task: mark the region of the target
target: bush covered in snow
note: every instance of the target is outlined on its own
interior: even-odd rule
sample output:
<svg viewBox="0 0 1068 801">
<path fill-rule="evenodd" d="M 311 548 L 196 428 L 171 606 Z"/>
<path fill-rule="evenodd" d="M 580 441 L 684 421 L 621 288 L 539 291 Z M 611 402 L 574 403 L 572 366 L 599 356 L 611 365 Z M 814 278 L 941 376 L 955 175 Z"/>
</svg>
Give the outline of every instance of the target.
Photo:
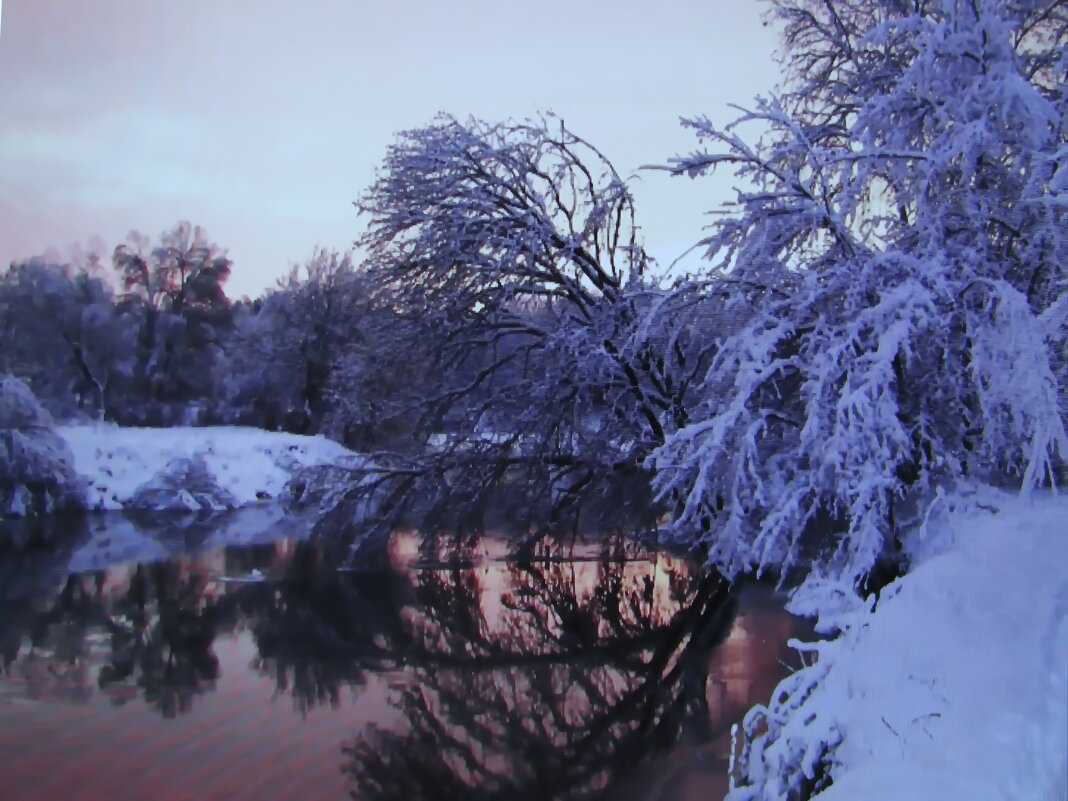
<svg viewBox="0 0 1068 801">
<path fill-rule="evenodd" d="M 8 374 L 0 377 L 0 516 L 26 517 L 80 508 L 79 480 L 72 467 L 72 456 L 64 441 L 52 430 L 50 417 L 24 382 Z"/>
</svg>

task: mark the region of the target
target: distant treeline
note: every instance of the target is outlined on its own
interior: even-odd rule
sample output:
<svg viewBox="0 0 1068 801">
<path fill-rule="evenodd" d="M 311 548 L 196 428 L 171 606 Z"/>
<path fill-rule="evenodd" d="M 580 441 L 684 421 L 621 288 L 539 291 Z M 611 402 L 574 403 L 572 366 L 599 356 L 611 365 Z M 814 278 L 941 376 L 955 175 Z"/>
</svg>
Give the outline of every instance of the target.
<svg viewBox="0 0 1068 801">
<path fill-rule="evenodd" d="M 154 242 L 136 232 L 114 249 L 109 265 L 92 256 L 68 263 L 39 257 L 13 263 L 0 278 L 0 371 L 24 379 L 54 418 L 102 420 L 133 426 L 236 424 L 304 434 L 324 432 L 355 447 L 382 442 L 384 432 L 400 430 L 405 415 L 385 400 L 402 394 L 397 384 L 411 385 L 428 379 L 428 366 L 419 362 L 417 341 L 402 342 L 406 326 L 393 319 L 388 347 L 374 347 L 373 329 L 380 334 L 392 315 L 371 309 L 364 278 L 347 255 L 321 249 L 258 299 L 231 301 L 224 288 L 233 264 L 201 228 L 182 221 Z"/>
</svg>

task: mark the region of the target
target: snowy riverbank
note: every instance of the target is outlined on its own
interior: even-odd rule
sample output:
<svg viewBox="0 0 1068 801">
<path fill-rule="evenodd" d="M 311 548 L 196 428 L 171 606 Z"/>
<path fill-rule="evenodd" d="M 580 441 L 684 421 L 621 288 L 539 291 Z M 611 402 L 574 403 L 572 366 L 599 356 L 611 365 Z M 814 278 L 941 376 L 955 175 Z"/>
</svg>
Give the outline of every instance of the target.
<svg viewBox="0 0 1068 801">
<path fill-rule="evenodd" d="M 785 799 L 792 788 L 827 788 L 812 797 L 825 801 L 896 798 L 921 799 L 1065 799 L 1068 776 L 1068 498 L 1041 494 L 1028 500 L 985 489 L 955 499 L 938 501 L 927 528 L 906 543 L 915 563 L 909 574 L 886 588 L 876 600 L 844 610 L 833 592 L 800 594 L 792 605 L 799 610 L 824 612 L 820 623 L 844 630 L 834 641 L 798 645 L 815 663 L 782 682 L 768 708 L 752 709 L 745 724 L 754 739 L 747 763 L 750 786 L 736 789 L 730 801 Z"/>
<path fill-rule="evenodd" d="M 337 443 L 320 436 L 309 437 L 238 427 L 181 427 L 161 429 L 125 428 L 108 425 L 64 425 L 54 429 L 72 451 L 74 471 L 84 480 L 86 508 L 97 510 L 113 510 L 135 505 L 143 507 L 194 510 L 236 508 L 279 497 L 289 480 L 302 468 L 324 465 L 359 466 L 361 458 Z"/>
</svg>

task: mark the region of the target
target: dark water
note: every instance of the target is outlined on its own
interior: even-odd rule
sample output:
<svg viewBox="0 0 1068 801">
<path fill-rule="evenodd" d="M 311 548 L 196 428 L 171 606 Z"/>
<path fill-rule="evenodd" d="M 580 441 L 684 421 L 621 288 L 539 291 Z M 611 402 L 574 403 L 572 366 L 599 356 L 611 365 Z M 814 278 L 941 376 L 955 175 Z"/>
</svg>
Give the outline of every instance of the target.
<svg viewBox="0 0 1068 801">
<path fill-rule="evenodd" d="M 434 549 L 414 531 L 392 535 L 375 570 L 338 571 L 336 561 L 286 520 L 189 529 L 143 528 L 115 518 L 92 533 L 57 539 L 48 547 L 0 547 L 0 796 L 7 801 L 38 799 L 405 799 L 712 799 L 725 792 L 730 727 L 755 701 L 764 701 L 796 658 L 785 642 L 803 629 L 764 589 L 737 590 L 682 558 L 617 537 L 541 543 L 527 562 L 514 561 L 505 538 L 485 537 L 458 544 L 444 537 Z"/>
</svg>

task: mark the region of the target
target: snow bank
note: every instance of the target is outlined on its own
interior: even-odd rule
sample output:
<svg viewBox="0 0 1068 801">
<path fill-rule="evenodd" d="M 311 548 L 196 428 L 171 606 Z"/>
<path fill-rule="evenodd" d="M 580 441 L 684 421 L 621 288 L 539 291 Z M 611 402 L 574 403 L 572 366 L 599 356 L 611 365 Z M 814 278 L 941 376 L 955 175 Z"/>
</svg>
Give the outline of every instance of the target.
<svg viewBox="0 0 1068 801">
<path fill-rule="evenodd" d="M 1046 495 L 1027 500 L 990 491 L 963 500 L 943 501 L 926 532 L 917 533 L 906 546 L 920 563 L 868 603 L 846 609 L 829 593 L 797 598 L 799 606 L 835 603 L 843 633 L 834 640 L 795 646 L 816 658 L 815 664 L 787 678 L 775 691 L 771 705 L 752 709 L 744 723 L 751 740 L 742 761 L 750 786 L 736 788 L 729 799 L 784 799 L 800 789 L 823 801 L 894 798 L 925 799 L 1065 799 L 1068 742 L 1068 498 Z"/>
<path fill-rule="evenodd" d="M 279 497 L 287 482 L 302 468 L 324 465 L 358 467 L 362 459 L 338 444 L 323 437 L 310 437 L 239 427 L 126 428 L 104 425 L 59 426 L 55 430 L 72 451 L 74 470 L 87 481 L 86 504 L 89 509 L 112 510 L 135 505 L 159 508 L 232 508 Z"/>
</svg>

